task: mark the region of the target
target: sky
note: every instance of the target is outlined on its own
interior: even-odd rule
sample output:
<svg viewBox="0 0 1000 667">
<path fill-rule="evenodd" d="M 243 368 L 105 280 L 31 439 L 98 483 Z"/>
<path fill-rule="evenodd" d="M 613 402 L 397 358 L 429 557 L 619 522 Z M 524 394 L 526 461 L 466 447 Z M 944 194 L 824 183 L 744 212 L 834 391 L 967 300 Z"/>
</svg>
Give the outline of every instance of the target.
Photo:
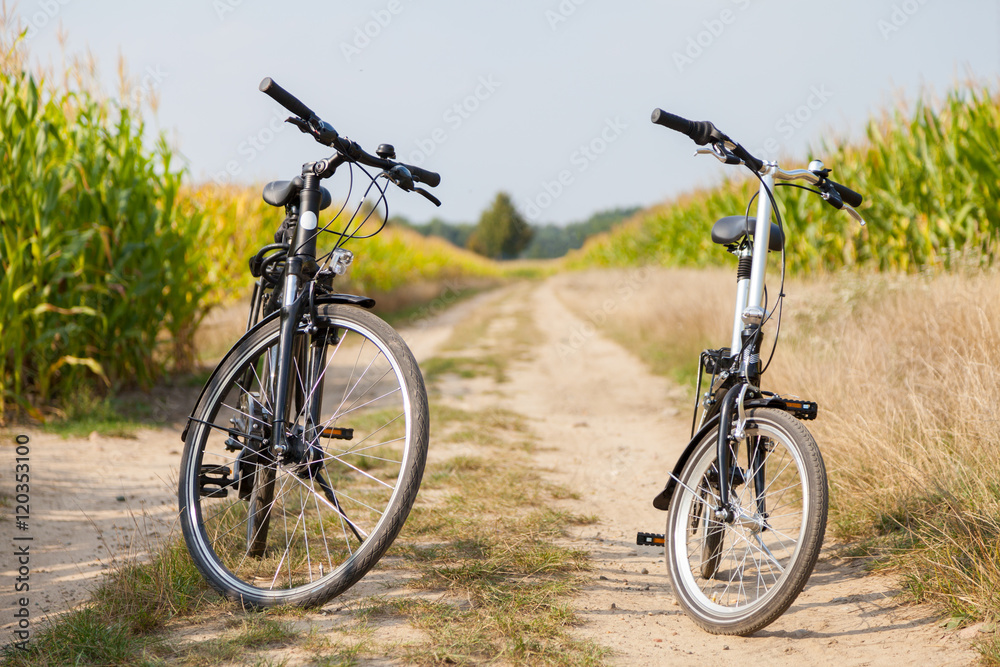
<svg viewBox="0 0 1000 667">
<path fill-rule="evenodd" d="M 861 137 L 868 117 L 928 92 L 940 94 L 967 78 L 996 87 L 1000 66 L 1000 4 L 994 0 L 846 0 L 836 3 L 742 0 L 679 2 L 584 0 L 384 0 L 272 2 L 261 0 L 173 0 L 159 3 L 100 0 L 22 0 L 13 10 L 28 29 L 27 46 L 32 62 L 59 71 L 65 61 L 57 32 L 66 33 L 65 54 L 93 53 L 106 91 L 116 93 L 119 55 L 123 56 L 141 97 L 154 92 L 160 104 L 150 121 L 182 155 L 192 180 L 253 184 L 295 176 L 303 163 L 325 157 L 329 151 L 282 121 L 288 113 L 256 88 L 263 77 L 272 77 L 337 129 L 373 153 L 379 143 L 393 143 L 399 159 L 441 173 L 440 210 L 415 194 L 390 193 L 390 212 L 420 223 L 436 216 L 452 222 L 474 222 L 499 191 L 507 191 L 530 222 L 568 223 L 608 208 L 652 204 L 722 179 L 726 168 L 710 158 L 694 158 L 691 141 L 648 121 L 655 106 L 694 120 L 709 120 L 761 158 L 779 159 L 784 168 L 802 168 L 822 141 Z M 336 194 L 342 185 L 335 178 L 326 185 Z"/>
</svg>

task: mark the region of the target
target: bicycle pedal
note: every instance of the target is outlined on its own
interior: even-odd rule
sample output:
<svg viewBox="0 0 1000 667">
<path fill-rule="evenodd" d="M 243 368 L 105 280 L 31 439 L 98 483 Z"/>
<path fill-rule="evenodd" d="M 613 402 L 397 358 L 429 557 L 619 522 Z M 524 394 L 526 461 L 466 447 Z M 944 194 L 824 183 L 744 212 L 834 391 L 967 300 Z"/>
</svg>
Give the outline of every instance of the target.
<svg viewBox="0 0 1000 667">
<path fill-rule="evenodd" d="M 327 427 L 320 433 L 321 437 L 335 439 L 349 440 L 353 439 L 353 428 L 339 428 Z"/>
<path fill-rule="evenodd" d="M 222 498 L 228 496 L 228 487 L 236 485 L 236 481 L 229 477 L 232 471 L 228 466 L 220 465 L 203 465 L 200 467 L 199 478 L 199 492 L 202 497 L 217 498 Z"/>
<path fill-rule="evenodd" d="M 818 405 L 814 402 L 800 400 L 784 399 L 785 409 L 791 412 L 797 418 L 801 420 L 812 420 L 816 419 L 818 411 Z"/>
<path fill-rule="evenodd" d="M 647 533 L 643 532 L 637 532 L 636 544 L 640 546 L 664 546 L 665 542 L 665 536 L 662 534 Z"/>
<path fill-rule="evenodd" d="M 801 420 L 812 420 L 816 419 L 818 412 L 818 404 L 815 402 L 791 397 L 787 398 L 776 394 L 772 394 L 768 398 L 767 406 L 777 408 L 789 412 L 795 417 Z"/>
</svg>

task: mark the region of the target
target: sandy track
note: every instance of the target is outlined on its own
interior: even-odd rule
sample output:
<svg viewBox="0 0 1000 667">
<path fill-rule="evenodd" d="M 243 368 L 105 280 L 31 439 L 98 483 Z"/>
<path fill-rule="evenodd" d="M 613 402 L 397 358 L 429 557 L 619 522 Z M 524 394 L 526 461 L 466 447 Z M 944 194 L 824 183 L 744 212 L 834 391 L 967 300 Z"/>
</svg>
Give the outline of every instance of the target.
<svg viewBox="0 0 1000 667">
<path fill-rule="evenodd" d="M 825 551 L 805 591 L 783 617 L 752 638 L 714 637 L 696 628 L 674 603 L 661 551 L 634 546 L 636 530 L 662 532 L 666 515 L 652 508 L 651 501 L 687 440 L 690 427 L 686 404 L 679 405 L 680 394 L 666 379 L 651 375 L 637 358 L 603 336 L 563 305 L 558 294 L 573 280 L 570 274 L 528 286 L 519 284 L 469 300 L 404 332 L 418 359 L 432 355 L 447 340 L 454 324 L 466 317 L 490 313 L 489 333 L 479 346 L 486 351 L 502 342 L 503 333 L 518 325 L 514 315 L 527 309 L 542 335 L 529 360 L 514 362 L 508 370 L 509 382 L 461 398 L 472 407 L 500 404 L 527 417 L 540 442 L 535 462 L 547 477 L 578 492 L 579 500 L 563 501 L 570 512 L 598 517 L 597 523 L 573 530 L 572 544 L 590 552 L 595 566 L 574 604 L 583 623 L 576 632 L 612 649 L 614 664 L 738 664 L 746 661 L 745 650 L 768 665 L 967 665 L 978 659 L 966 640 L 939 628 L 931 609 L 899 603 L 893 578 L 866 575 Z M 153 538 L 168 531 L 175 505 L 175 484 L 181 446 L 178 428 L 141 432 L 137 441 L 106 438 L 74 440 L 32 433 L 32 612 L 36 617 L 81 602 L 107 559 L 107 551 L 137 537 L 135 515 L 147 517 Z M 5 546 L 0 565 L 2 609 L 12 608 L 14 565 Z M 2 484 L 9 494 L 12 447 L 4 443 Z M 0 523 L 3 545 L 10 545 L 13 526 L 8 518 Z M 1 618 L 0 625 L 10 627 L 10 618 Z M 400 640 L 413 633 L 401 628 Z"/>
<path fill-rule="evenodd" d="M 14 591 L 15 566 L 10 549 L 15 534 L 31 537 L 30 546 L 29 607 L 36 629 L 41 616 L 64 610 L 85 601 L 100 575 L 115 558 L 141 554 L 175 528 L 177 471 L 182 447 L 178 429 L 141 430 L 134 439 L 100 437 L 95 434 L 84 439 L 65 439 L 57 435 L 30 432 L 30 517 L 27 531 L 16 531 L 10 516 L 13 507 L 4 508 L 0 529 L 4 553 L 0 561 L 0 610 L 14 609 L 15 600 L 24 595 Z M 11 493 L 9 471 L 13 469 L 12 452 L 5 441 L 3 448 L 4 492 Z M 9 628 L 13 619 L 1 610 L 0 627 Z"/>
</svg>

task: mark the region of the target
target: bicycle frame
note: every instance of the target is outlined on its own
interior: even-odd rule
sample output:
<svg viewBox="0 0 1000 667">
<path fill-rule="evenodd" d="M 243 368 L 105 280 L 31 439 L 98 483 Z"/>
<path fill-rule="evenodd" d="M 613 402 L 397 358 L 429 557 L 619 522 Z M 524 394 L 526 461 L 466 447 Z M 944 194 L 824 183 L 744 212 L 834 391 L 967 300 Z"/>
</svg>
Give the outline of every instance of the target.
<svg viewBox="0 0 1000 667">
<path fill-rule="evenodd" d="M 760 184 L 753 242 L 735 252 L 741 261 L 751 257 L 749 277 L 738 272 L 737 291 L 730 349 L 730 356 L 733 366 L 739 363 L 738 380 L 725 392 L 719 411 L 719 431 L 717 445 L 720 507 L 716 510 L 724 515 L 727 522 L 744 520 L 748 518 L 734 515 L 727 502 L 732 481 L 730 468 L 737 463 L 731 459 L 729 443 L 733 438 L 742 439 L 746 422 L 746 398 L 760 398 L 760 350 L 762 341 L 761 328 L 767 317 L 763 300 L 771 230 L 772 198 L 776 174 L 787 179 L 815 177 L 811 174 L 781 171 L 775 162 L 764 162 L 759 174 Z M 754 481 L 758 510 L 761 516 L 766 516 L 762 484 L 763 470 L 757 470 Z M 758 457 L 756 443 L 748 444 L 748 457 Z M 738 418 L 734 429 L 732 425 L 734 409 Z M 712 388 L 715 394 L 725 386 L 725 381 L 721 386 Z M 751 459 L 748 463 L 754 470 Z"/>
<path fill-rule="evenodd" d="M 753 241 L 734 251 L 742 264 L 749 258 L 751 263 L 749 272 L 738 271 L 738 275 L 729 358 L 732 372 L 723 374 L 710 389 L 709 398 L 713 405 L 718 403 L 718 410 L 710 411 L 707 406 L 702 413 L 702 428 L 718 417 L 719 426 L 717 446 L 720 506 L 716 510 L 725 514 L 728 522 L 739 520 L 727 507 L 731 482 L 731 469 L 735 462 L 730 454 L 730 442 L 733 437 L 742 438 L 746 420 L 746 408 L 760 398 L 760 350 L 762 341 L 761 328 L 767 316 L 763 301 L 771 230 L 772 196 L 776 175 L 784 180 L 815 179 L 815 175 L 807 171 L 785 172 L 772 162 L 765 162 L 758 174 L 760 183 Z M 764 515 L 763 498 L 758 498 L 759 511 Z M 734 411 L 738 418 L 734 429 L 733 422 Z M 715 154 L 702 148 L 699 153 Z M 749 456 L 756 456 L 756 451 L 748 451 Z M 723 392 L 721 400 L 717 397 Z"/>
<path fill-rule="evenodd" d="M 732 333 L 731 356 L 737 355 L 741 347 L 741 334 L 745 325 L 751 317 L 758 323 L 762 322 L 764 316 L 762 305 L 772 214 L 770 194 L 774 186 L 774 173 L 775 165 L 767 163 L 764 172 L 761 176 L 753 246 L 739 252 L 752 254 L 752 264 L 749 278 L 738 280 L 736 301 Z M 764 248 L 763 252 L 753 253 L 753 247 Z"/>
</svg>

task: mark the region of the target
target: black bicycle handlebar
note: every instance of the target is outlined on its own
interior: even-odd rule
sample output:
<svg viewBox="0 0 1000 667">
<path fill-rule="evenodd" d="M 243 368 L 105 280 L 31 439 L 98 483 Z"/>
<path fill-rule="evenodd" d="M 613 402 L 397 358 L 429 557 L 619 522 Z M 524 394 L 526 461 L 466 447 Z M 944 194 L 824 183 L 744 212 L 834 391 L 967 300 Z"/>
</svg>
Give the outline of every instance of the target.
<svg viewBox="0 0 1000 667">
<path fill-rule="evenodd" d="M 339 136 L 333 128 L 322 121 L 316 113 L 270 78 L 266 77 L 260 82 L 259 89 L 302 120 L 288 119 L 303 131 L 313 135 L 316 140 L 325 145 L 331 146 L 350 159 L 365 165 L 388 171 L 397 165 L 402 165 L 408 170 L 414 179 L 431 187 L 439 185 L 441 178 L 437 173 L 414 166 L 374 156 L 363 150 L 357 143 Z"/>
<path fill-rule="evenodd" d="M 334 147 L 352 159 L 362 164 L 387 171 L 400 164 L 407 169 L 414 179 L 431 187 L 435 187 L 439 184 L 441 179 L 440 175 L 434 172 L 400 162 L 374 156 L 368 153 L 355 142 L 346 139 L 339 136 Z"/>
<path fill-rule="evenodd" d="M 269 76 L 260 81 L 259 90 L 265 93 L 292 113 L 308 121 L 314 118 L 318 118 L 316 114 L 303 103 L 276 83 Z"/>
<path fill-rule="evenodd" d="M 755 172 L 759 172 L 763 166 L 763 162 L 752 155 L 740 145 L 730 139 L 727 135 L 716 128 L 711 121 L 691 121 L 657 108 L 652 111 L 651 119 L 653 123 L 663 126 L 686 135 L 699 145 L 722 143 L 727 142 L 732 145 L 731 152 Z"/>
</svg>

